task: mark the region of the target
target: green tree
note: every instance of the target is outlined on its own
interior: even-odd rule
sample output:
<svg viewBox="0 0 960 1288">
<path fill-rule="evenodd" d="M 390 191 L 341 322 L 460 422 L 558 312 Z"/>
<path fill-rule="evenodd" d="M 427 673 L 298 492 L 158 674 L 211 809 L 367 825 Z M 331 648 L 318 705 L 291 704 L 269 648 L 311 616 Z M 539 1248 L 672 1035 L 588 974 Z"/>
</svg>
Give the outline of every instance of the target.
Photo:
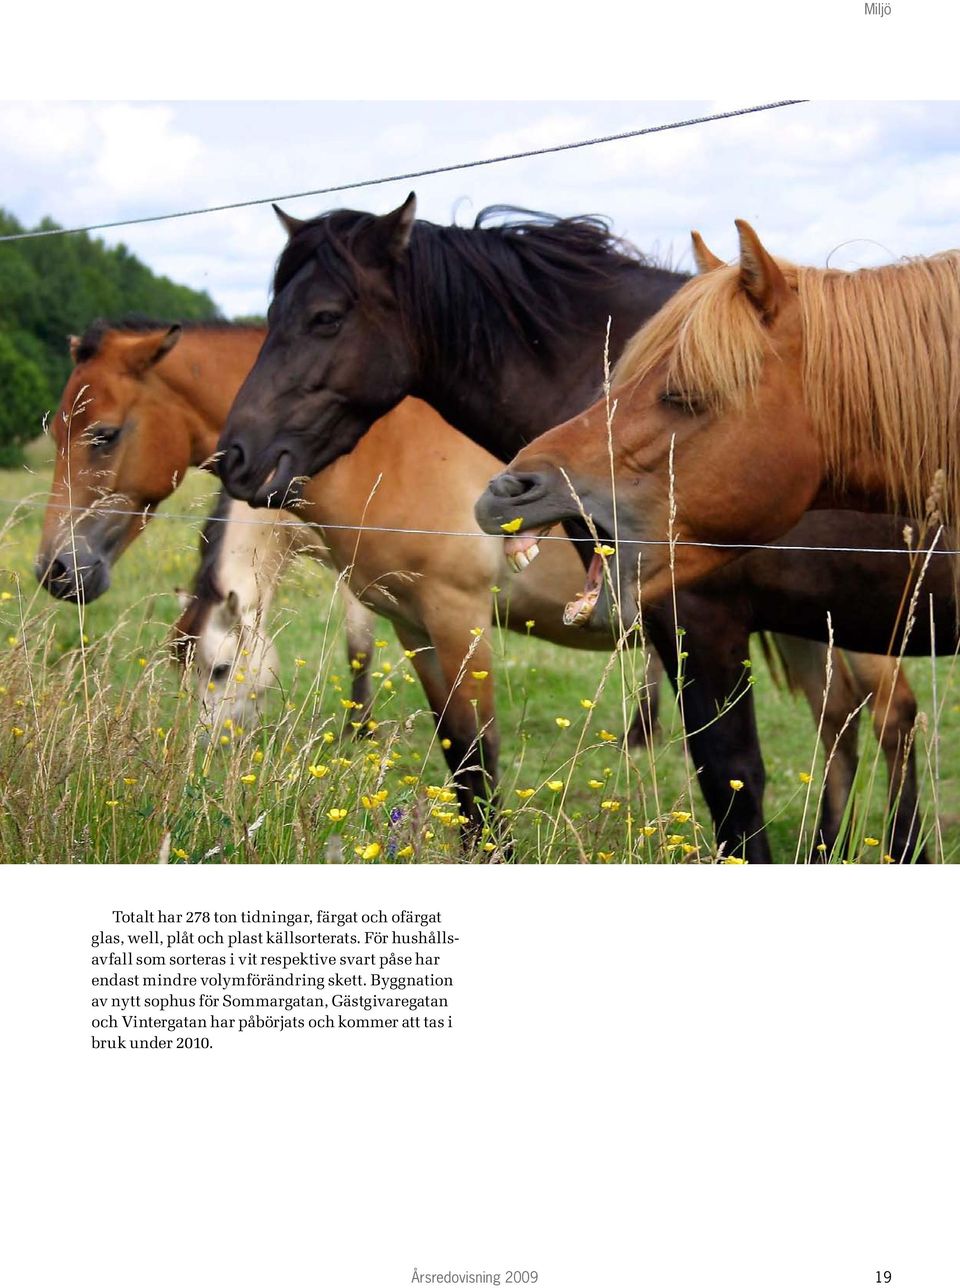
<svg viewBox="0 0 960 1288">
<path fill-rule="evenodd" d="M 0 333 L 0 466 L 9 467 L 20 464 L 23 459 L 22 446 L 42 431 L 42 413 L 47 387 L 41 371 L 36 364 L 21 354 L 8 335 Z"/>
</svg>

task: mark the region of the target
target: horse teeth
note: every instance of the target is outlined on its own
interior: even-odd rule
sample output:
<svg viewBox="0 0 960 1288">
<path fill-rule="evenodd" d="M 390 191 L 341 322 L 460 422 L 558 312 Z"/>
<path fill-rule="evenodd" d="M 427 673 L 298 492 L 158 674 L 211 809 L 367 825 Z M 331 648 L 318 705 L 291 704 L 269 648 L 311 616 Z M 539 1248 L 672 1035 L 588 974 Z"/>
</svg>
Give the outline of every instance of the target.
<svg viewBox="0 0 960 1288">
<path fill-rule="evenodd" d="M 526 550 L 527 562 L 527 566 L 539 555 L 539 545 L 535 542 Z"/>
</svg>

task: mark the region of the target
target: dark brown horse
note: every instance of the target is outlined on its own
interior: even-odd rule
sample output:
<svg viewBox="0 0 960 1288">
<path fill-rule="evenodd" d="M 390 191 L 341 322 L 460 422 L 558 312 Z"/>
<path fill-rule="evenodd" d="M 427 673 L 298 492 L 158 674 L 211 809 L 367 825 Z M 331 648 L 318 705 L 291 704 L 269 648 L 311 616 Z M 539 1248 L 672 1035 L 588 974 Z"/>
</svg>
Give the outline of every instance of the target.
<svg viewBox="0 0 960 1288">
<path fill-rule="evenodd" d="M 222 476 L 232 494 L 256 504 L 282 503 L 303 477 L 348 452 L 376 418 L 410 392 L 426 400 L 469 437 L 503 460 L 546 427 L 584 408 L 602 382 L 605 346 L 615 360 L 630 334 L 684 283 L 682 275 L 651 267 L 638 253 L 614 239 L 598 220 L 534 218 L 489 226 L 483 215 L 473 229 L 441 228 L 416 219 L 413 198 L 388 216 L 341 211 L 302 223 L 283 217 L 290 238 L 278 264 L 267 340 L 231 411 L 222 441 Z M 646 611 L 643 624 L 675 683 L 683 666 L 685 716 L 692 753 L 721 844 L 759 862 L 770 858 L 762 820 L 763 769 L 750 697 L 727 704 L 744 693 L 747 634 L 783 615 L 799 622 L 788 591 L 770 590 L 766 578 L 747 615 L 715 596 L 685 595 L 677 599 L 678 620 L 686 632 L 680 659 L 672 607 Z M 804 634 L 823 641 L 834 595 L 854 596 L 855 580 L 830 581 L 820 564 L 810 597 L 817 602 L 800 625 Z M 910 852 L 913 834 L 910 823 L 898 838 L 898 854 Z M 566 530 L 585 532 L 579 516 L 570 516 Z M 851 518 L 845 544 L 860 544 Z M 731 801 L 730 778 L 745 784 Z"/>
</svg>

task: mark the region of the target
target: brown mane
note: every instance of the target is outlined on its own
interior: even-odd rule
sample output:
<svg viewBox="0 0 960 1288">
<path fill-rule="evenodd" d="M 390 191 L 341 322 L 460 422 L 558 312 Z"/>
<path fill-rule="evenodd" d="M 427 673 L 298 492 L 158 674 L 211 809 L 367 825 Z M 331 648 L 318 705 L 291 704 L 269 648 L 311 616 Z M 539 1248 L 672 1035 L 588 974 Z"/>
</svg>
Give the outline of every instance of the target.
<svg viewBox="0 0 960 1288">
<path fill-rule="evenodd" d="M 777 260 L 789 286 L 799 294 L 804 349 L 803 396 L 831 478 L 842 482 L 849 462 L 863 455 L 882 473 L 891 502 L 905 503 L 920 518 L 932 494 L 948 523 L 960 518 L 960 462 L 956 446 L 960 420 L 960 250 L 941 254 L 853 272 L 799 268 Z M 680 290 L 627 346 L 614 372 L 614 385 L 635 382 L 665 363 L 669 385 L 695 396 L 713 411 L 741 404 L 757 386 L 770 342 L 758 313 L 740 287 L 739 267 L 729 265 L 697 277 Z"/>
</svg>

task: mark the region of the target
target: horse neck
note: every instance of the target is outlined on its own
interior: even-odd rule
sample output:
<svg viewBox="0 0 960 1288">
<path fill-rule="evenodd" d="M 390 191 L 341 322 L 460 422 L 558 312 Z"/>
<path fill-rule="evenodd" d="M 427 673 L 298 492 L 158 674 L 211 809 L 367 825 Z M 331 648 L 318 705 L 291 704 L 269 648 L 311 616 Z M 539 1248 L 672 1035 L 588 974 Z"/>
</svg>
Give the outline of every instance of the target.
<svg viewBox="0 0 960 1288">
<path fill-rule="evenodd" d="M 152 375 L 168 408 L 172 397 L 189 423 L 192 446 L 192 464 L 200 464 L 214 451 L 231 405 L 256 358 L 265 336 L 264 328 L 246 327 L 203 328 L 191 329 L 187 327 L 179 342 L 165 359 L 154 368 Z"/>
<path fill-rule="evenodd" d="M 611 368 L 628 340 L 687 279 L 683 274 L 641 265 L 627 265 L 621 268 L 607 293 L 589 292 L 575 311 L 577 326 L 556 343 L 544 339 L 542 350 L 536 351 L 511 334 L 504 362 L 492 372 L 482 364 L 466 372 L 448 373 L 438 370 L 423 371 L 411 392 L 432 405 L 449 423 L 501 460 L 509 460 L 524 445 L 544 431 L 582 411 L 598 397 L 605 374 L 605 354 Z"/>
</svg>

